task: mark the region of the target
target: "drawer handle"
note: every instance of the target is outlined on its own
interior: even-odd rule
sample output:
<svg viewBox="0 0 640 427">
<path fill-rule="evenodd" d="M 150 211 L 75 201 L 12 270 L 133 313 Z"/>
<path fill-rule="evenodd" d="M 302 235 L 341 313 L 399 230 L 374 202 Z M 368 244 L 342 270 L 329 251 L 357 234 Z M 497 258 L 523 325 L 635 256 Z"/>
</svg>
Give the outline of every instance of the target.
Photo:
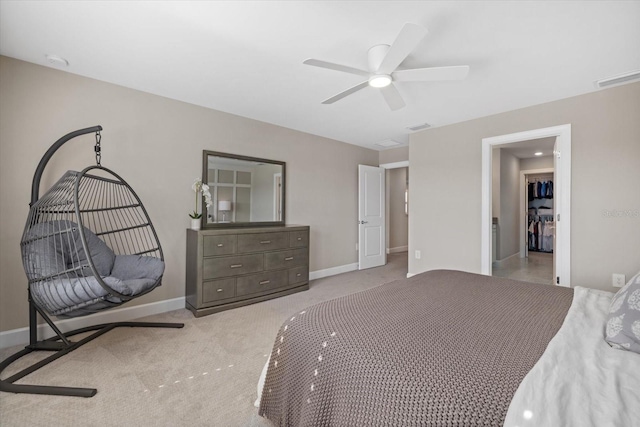
<svg viewBox="0 0 640 427">
<path fill-rule="evenodd" d="M 269 244 L 272 242 L 269 240 L 264 240 L 266 241 L 261 241 L 260 244 Z"/>
<path fill-rule="evenodd" d="M 221 243 L 217 244 L 217 247 L 223 247 L 223 245 L 224 244 Z"/>
<path fill-rule="evenodd" d="M 265 285 L 270 283 L 270 280 L 263 280 L 265 281 L 260 281 L 259 284 L 261 285 Z"/>
<path fill-rule="evenodd" d="M 297 273 L 296 276 L 296 277 L 300 277 L 301 275 L 301 273 Z"/>
<path fill-rule="evenodd" d="M 294 259 L 294 257 L 287 257 L 283 260 L 288 261 L 290 261 Z"/>
<path fill-rule="evenodd" d="M 229 266 L 231 267 L 229 268 L 238 268 L 242 267 L 242 264 L 234 264 Z"/>
<path fill-rule="evenodd" d="M 300 237 L 298 237 L 297 240 L 300 241 L 303 239 Z"/>
<path fill-rule="evenodd" d="M 223 292 L 223 289 L 217 289 L 217 292 Z"/>
</svg>

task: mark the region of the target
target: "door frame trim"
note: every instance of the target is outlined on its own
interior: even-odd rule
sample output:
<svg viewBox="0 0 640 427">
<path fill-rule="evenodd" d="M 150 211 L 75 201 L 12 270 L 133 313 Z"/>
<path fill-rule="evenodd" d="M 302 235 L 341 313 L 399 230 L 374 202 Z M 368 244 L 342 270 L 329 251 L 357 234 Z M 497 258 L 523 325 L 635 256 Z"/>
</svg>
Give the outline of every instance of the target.
<svg viewBox="0 0 640 427">
<path fill-rule="evenodd" d="M 389 163 L 381 164 L 378 166 L 386 169 L 393 169 L 405 167 L 409 167 L 409 162 L 408 160 L 406 161 L 402 161 Z"/>
<path fill-rule="evenodd" d="M 492 245 L 491 238 L 492 216 L 492 150 L 494 146 L 548 137 L 556 137 L 557 148 L 560 155 L 556 160 L 558 164 L 554 185 L 554 195 L 559 196 L 557 201 L 559 205 L 555 216 L 560 215 L 561 219 L 556 228 L 558 248 L 556 252 L 557 258 L 557 266 L 556 273 L 560 280 L 559 286 L 570 287 L 571 273 L 570 223 L 571 219 L 571 124 L 562 125 L 491 137 L 482 138 L 481 212 L 481 246 L 480 250 L 481 274 L 492 275 L 491 255 Z"/>
</svg>

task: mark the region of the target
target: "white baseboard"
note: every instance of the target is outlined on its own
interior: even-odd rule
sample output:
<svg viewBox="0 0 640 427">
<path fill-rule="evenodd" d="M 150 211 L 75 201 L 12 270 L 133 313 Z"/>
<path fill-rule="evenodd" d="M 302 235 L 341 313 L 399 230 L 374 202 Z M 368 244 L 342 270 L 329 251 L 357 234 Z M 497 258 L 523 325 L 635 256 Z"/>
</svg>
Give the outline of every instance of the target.
<svg viewBox="0 0 640 427">
<path fill-rule="evenodd" d="M 177 298 L 130 307 L 126 307 L 105 311 L 89 316 L 61 320 L 56 322 L 56 326 L 63 332 L 65 332 L 98 324 L 132 320 L 143 317 L 162 313 L 179 309 L 185 308 L 185 297 Z M 26 345 L 29 341 L 29 327 L 0 332 L 0 348 L 5 348 L 20 345 Z M 47 323 L 38 325 L 38 335 L 39 339 L 44 339 L 56 335 Z"/>
<path fill-rule="evenodd" d="M 408 246 L 400 246 L 402 247 L 387 248 L 387 254 L 404 252 L 408 252 Z"/>
<path fill-rule="evenodd" d="M 506 257 L 499 260 L 497 260 L 494 262 L 501 263 L 507 260 L 516 256 L 518 256 L 521 254 L 518 252 L 515 253 L 510 255 Z"/>
<path fill-rule="evenodd" d="M 309 280 L 313 280 L 331 276 L 344 273 L 353 271 L 358 270 L 358 263 L 349 264 L 311 272 L 310 272 L 309 276 Z"/>
<path fill-rule="evenodd" d="M 417 274 L 411 273 L 407 273 L 406 277 L 409 278 L 410 278 L 416 275 Z"/>
<path fill-rule="evenodd" d="M 56 326 L 63 332 L 69 331 L 98 324 L 122 321 L 127 321 L 147 316 L 184 308 L 185 306 L 185 297 L 180 297 L 174 299 L 145 304 L 131 307 L 126 307 L 105 311 L 89 316 L 61 320 L 56 322 Z M 29 327 L 0 332 L 0 348 L 6 348 L 21 345 L 26 345 L 29 340 Z M 358 268 L 358 263 L 349 264 L 311 272 L 308 279 L 313 280 L 357 270 Z M 53 331 L 47 323 L 38 325 L 38 335 L 39 339 L 51 337 L 55 335 Z"/>
</svg>

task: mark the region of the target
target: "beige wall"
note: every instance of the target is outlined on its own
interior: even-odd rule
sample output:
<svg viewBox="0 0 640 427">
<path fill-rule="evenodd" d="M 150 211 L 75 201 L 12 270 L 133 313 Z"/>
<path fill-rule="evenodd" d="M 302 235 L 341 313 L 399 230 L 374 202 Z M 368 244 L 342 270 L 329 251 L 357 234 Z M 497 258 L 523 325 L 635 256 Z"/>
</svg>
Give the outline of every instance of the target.
<svg viewBox="0 0 640 427">
<path fill-rule="evenodd" d="M 633 83 L 583 95 L 421 132 L 410 137 L 410 181 L 409 250 L 422 250 L 422 257 L 419 261 L 410 255 L 409 272 L 416 273 L 438 268 L 451 268 L 474 272 L 480 272 L 481 154 L 481 138 L 565 124 L 572 124 L 571 263 L 571 284 L 614 291 L 611 285 L 611 273 L 624 273 L 629 278 L 640 269 L 640 194 L 637 189 L 640 178 L 640 83 Z"/>
<path fill-rule="evenodd" d="M 402 147 L 391 149 L 384 150 L 379 152 L 379 164 L 382 165 L 384 164 L 405 161 L 409 161 L 409 148 L 407 145 L 406 147 Z"/>
<path fill-rule="evenodd" d="M 520 198 L 519 184 L 520 162 L 518 158 L 502 149 L 498 149 L 501 151 L 500 160 L 500 184 L 499 188 L 500 196 L 500 214 L 498 224 L 498 232 L 499 240 L 497 256 L 497 260 L 503 260 L 519 252 Z"/>
<path fill-rule="evenodd" d="M 404 208 L 404 195 L 406 187 L 408 167 L 388 169 L 386 173 L 387 187 L 387 208 L 388 228 L 387 249 L 396 249 L 408 246 L 408 217 L 405 213 Z"/>
<path fill-rule="evenodd" d="M 99 124 L 103 126 L 103 165 L 116 171 L 134 188 L 144 203 L 157 229 L 166 257 L 166 271 L 162 287 L 130 304 L 148 303 L 184 296 L 185 254 L 185 230 L 190 224 L 188 214 L 193 208 L 191 183 L 201 175 L 202 149 L 287 161 L 286 204 L 287 223 L 311 225 L 310 269 L 315 271 L 357 262 L 357 164 L 378 165 L 378 152 L 221 112 L 192 105 L 0 56 L 0 331 L 28 326 L 26 279 L 21 264 L 19 245 L 28 210 L 31 180 L 38 161 L 53 142 L 70 131 Z M 81 169 L 93 163 L 93 136 L 87 135 L 71 141 L 55 154 L 44 174 L 42 184 L 43 192 L 67 169 Z"/>
<path fill-rule="evenodd" d="M 554 162 L 552 156 L 544 156 L 540 157 L 536 157 L 532 158 L 520 159 L 520 170 L 534 170 L 539 169 L 554 168 Z"/>
</svg>

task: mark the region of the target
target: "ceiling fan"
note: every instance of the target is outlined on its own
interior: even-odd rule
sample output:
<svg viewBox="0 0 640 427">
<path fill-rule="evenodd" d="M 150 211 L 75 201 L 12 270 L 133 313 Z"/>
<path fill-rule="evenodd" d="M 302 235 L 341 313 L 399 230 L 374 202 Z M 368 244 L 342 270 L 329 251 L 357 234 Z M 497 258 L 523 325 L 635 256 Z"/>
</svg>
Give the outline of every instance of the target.
<svg viewBox="0 0 640 427">
<path fill-rule="evenodd" d="M 427 33 L 427 29 L 416 24 L 406 23 L 392 45 L 380 44 L 368 49 L 368 71 L 343 65 L 315 59 L 308 59 L 303 62 L 304 64 L 367 77 L 367 80 L 323 101 L 322 104 L 331 104 L 368 86 L 379 89 L 391 110 L 397 110 L 405 106 L 405 102 L 392 82 L 461 80 L 465 78 L 469 70 L 469 66 L 451 66 L 397 70 L 398 66 L 403 62 Z"/>
</svg>

